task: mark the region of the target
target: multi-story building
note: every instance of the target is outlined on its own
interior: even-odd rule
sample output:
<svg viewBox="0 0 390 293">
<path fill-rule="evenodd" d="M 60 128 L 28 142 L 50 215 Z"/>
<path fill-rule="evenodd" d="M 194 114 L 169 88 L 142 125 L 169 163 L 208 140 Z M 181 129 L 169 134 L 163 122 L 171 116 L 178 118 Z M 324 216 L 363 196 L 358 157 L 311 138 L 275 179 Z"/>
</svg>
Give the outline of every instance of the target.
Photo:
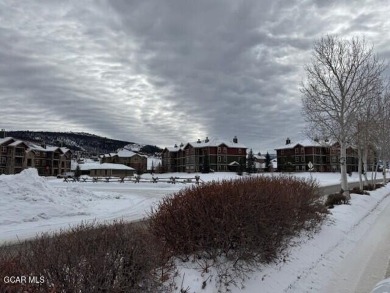
<svg viewBox="0 0 390 293">
<path fill-rule="evenodd" d="M 312 163 L 312 171 L 327 172 L 333 172 L 340 171 L 340 147 L 338 143 L 332 143 L 328 141 L 310 140 L 308 139 L 292 143 L 288 137 L 285 145 L 277 148 L 276 147 L 278 167 L 278 171 L 282 172 L 303 171 L 308 171 L 309 169 L 308 164 Z M 347 155 L 346 160 L 347 172 L 353 172 L 358 170 L 358 158 L 356 149 L 351 146 L 347 147 Z"/>
<path fill-rule="evenodd" d="M 121 149 L 116 153 L 104 154 L 106 155 L 101 156 L 101 163 L 111 163 L 122 164 L 135 169 L 138 173 L 143 173 L 147 171 L 147 156 L 136 153 L 125 149 Z"/>
<path fill-rule="evenodd" d="M 11 137 L 0 138 L 0 149 L 1 147 L 0 156 L 0 174 L 13 174 L 21 172 L 22 170 L 26 168 L 26 152 L 29 146 L 25 142 L 15 139 Z"/>
<path fill-rule="evenodd" d="M 210 140 L 207 136 L 203 142 L 199 139 L 195 142 L 191 142 L 177 146 L 165 148 L 162 153 L 162 169 L 166 172 L 200 172 L 209 170 L 220 171 L 236 171 L 241 167 L 245 167 L 246 163 L 246 152 L 247 148 L 243 144 L 239 143 L 237 137 L 234 137 L 233 141 L 230 141 L 215 139 Z"/>
<path fill-rule="evenodd" d="M 0 174 L 16 174 L 27 168 L 32 167 L 37 169 L 40 175 L 51 176 L 55 176 L 64 172 L 69 172 L 71 167 L 71 158 L 72 154 L 70 150 L 66 148 L 54 147 L 46 147 L 38 146 L 29 142 L 22 141 L 11 137 L 0 138 Z"/>
<path fill-rule="evenodd" d="M 71 163 L 72 153 L 69 149 L 62 147 L 55 147 L 47 146 L 43 144 L 39 146 L 34 144 L 30 144 L 27 155 L 27 166 L 36 168 L 39 175 L 48 176 L 55 176 L 62 173 L 71 171 Z"/>
</svg>

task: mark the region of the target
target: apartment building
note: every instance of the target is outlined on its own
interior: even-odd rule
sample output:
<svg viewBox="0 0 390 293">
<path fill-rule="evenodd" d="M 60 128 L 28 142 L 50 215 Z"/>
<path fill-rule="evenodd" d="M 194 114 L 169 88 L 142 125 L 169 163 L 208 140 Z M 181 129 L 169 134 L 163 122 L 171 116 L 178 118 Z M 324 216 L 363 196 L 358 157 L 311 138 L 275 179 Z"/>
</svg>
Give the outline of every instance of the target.
<svg viewBox="0 0 390 293">
<path fill-rule="evenodd" d="M 32 167 L 37 169 L 39 174 L 45 176 L 55 176 L 64 172 L 70 172 L 72 151 L 66 148 L 39 146 L 32 143 L 23 141 L 10 137 L 0 137 L 0 174 L 16 174 L 27 168 Z"/>
<path fill-rule="evenodd" d="M 275 149 L 277 154 L 278 171 L 282 172 L 303 171 L 307 171 L 309 170 L 308 166 L 309 162 L 313 165 L 312 171 L 326 172 L 336 172 L 340 171 L 340 145 L 336 142 L 322 141 L 309 139 L 298 141 L 294 143 L 287 137 L 286 144 Z M 357 150 L 350 145 L 347 149 L 347 156 L 345 161 L 347 168 L 347 172 L 356 172 L 358 169 L 358 163 Z"/>
<path fill-rule="evenodd" d="M 195 172 L 201 172 L 210 170 L 215 171 L 237 171 L 241 166 L 245 167 L 246 161 L 246 146 L 238 142 L 237 136 L 231 141 L 216 139 L 210 139 L 207 137 L 203 141 L 199 139 L 195 142 L 190 142 L 185 144 L 180 144 L 180 146 L 168 147 L 165 148 L 162 153 L 162 169 L 167 172 L 186 172 L 190 173 Z"/>
</svg>

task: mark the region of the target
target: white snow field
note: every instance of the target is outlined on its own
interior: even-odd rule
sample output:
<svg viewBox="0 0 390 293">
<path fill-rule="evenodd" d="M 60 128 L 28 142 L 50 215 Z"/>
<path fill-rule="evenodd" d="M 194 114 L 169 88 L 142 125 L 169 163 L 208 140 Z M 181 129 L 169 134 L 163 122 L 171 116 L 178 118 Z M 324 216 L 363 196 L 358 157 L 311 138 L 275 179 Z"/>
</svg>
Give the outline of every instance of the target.
<svg viewBox="0 0 390 293">
<path fill-rule="evenodd" d="M 266 265 L 251 273 L 244 284 L 245 288 L 231 287 L 232 292 L 246 292 L 250 293 L 267 292 L 369 292 L 377 282 L 385 278 L 390 252 L 390 230 L 386 227 L 390 220 L 390 186 L 373 191 L 369 196 L 352 194 L 351 205 L 335 206 L 320 232 L 310 239 L 302 237 L 299 246 L 291 248 L 287 261 L 283 263 Z M 33 237 L 38 233 L 52 231 L 78 224 L 82 221 L 110 221 L 115 219 L 136 220 L 144 218 L 153 206 L 164 196 L 191 185 L 189 184 L 147 183 L 134 183 L 104 182 L 94 183 L 77 182 L 67 183 L 60 179 L 39 177 L 35 169 L 28 169 L 17 175 L 0 175 L 0 243 Z M 198 269 L 181 267 L 180 273 L 177 279 L 179 287 L 190 288 L 189 292 L 218 293 L 216 282 L 212 277 L 208 279 L 208 285 L 201 290 L 202 282 L 210 276 L 200 274 Z M 297 173 L 296 176 L 317 178 L 321 185 L 331 185 L 340 183 L 338 173 Z M 199 174 L 203 181 L 239 178 L 235 173 L 214 173 L 212 174 Z M 156 175 L 165 178 L 172 176 L 185 177 L 192 177 L 196 174 L 183 174 L 173 173 Z M 354 174 L 349 180 L 356 181 L 358 176 Z M 144 179 L 152 176 L 143 174 Z"/>
</svg>

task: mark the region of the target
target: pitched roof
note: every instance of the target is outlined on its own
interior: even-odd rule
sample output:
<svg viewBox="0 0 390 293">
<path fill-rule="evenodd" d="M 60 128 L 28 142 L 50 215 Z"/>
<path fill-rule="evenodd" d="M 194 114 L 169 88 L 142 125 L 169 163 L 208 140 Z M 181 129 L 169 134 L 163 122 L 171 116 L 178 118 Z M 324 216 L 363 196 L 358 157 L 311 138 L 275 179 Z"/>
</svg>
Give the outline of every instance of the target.
<svg viewBox="0 0 390 293">
<path fill-rule="evenodd" d="M 300 145 L 304 147 L 326 147 L 331 145 L 331 143 L 330 142 L 320 141 L 316 141 L 309 139 L 305 139 L 295 142 L 291 142 L 288 144 L 286 144 L 277 148 L 275 148 L 275 150 L 286 149 L 288 149 L 296 147 L 298 145 Z"/>
<path fill-rule="evenodd" d="M 195 142 L 190 142 L 185 145 L 185 147 L 188 145 L 190 145 L 195 148 L 210 147 L 217 147 L 223 145 L 223 144 L 230 148 L 246 148 L 246 146 L 240 143 L 236 143 L 232 141 L 220 139 L 218 138 L 214 138 L 207 140 L 202 140 L 204 141 L 199 140 Z"/>
<path fill-rule="evenodd" d="M 27 146 L 28 145 L 24 142 L 20 140 L 17 140 L 12 143 L 8 145 L 11 146 L 17 146 L 21 144 L 23 144 Z"/>
<path fill-rule="evenodd" d="M 86 171 L 87 170 L 97 170 L 101 169 L 114 170 L 135 170 L 135 169 L 128 166 L 122 164 L 106 163 L 101 163 L 103 164 L 97 163 L 86 163 L 82 164 L 79 164 L 80 170 Z"/>
<path fill-rule="evenodd" d="M 7 142 L 11 140 L 15 140 L 11 137 L 6 137 L 4 138 L 0 138 L 0 145 Z"/>
<path fill-rule="evenodd" d="M 167 147 L 164 149 L 166 149 L 170 152 L 176 152 L 183 149 L 180 147 Z"/>
<path fill-rule="evenodd" d="M 136 155 L 143 157 L 148 157 L 144 155 L 141 155 L 132 151 L 124 149 L 122 149 L 117 152 L 118 153 L 116 153 L 112 155 L 117 155 L 119 157 L 132 157 Z"/>
</svg>

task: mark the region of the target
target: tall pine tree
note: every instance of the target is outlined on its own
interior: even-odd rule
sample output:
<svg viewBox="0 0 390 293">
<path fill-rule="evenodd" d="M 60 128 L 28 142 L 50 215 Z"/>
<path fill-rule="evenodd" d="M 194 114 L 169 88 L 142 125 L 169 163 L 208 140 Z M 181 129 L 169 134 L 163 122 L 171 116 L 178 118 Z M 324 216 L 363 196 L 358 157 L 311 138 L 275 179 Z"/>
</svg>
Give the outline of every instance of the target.
<svg viewBox="0 0 390 293">
<path fill-rule="evenodd" d="M 265 169 L 266 171 L 270 171 L 271 169 L 271 157 L 267 151 L 267 153 L 265 157 Z"/>
<path fill-rule="evenodd" d="M 247 163 L 247 172 L 250 173 L 254 173 L 256 169 L 255 164 L 255 158 L 252 150 L 251 148 L 248 154 Z"/>
</svg>

